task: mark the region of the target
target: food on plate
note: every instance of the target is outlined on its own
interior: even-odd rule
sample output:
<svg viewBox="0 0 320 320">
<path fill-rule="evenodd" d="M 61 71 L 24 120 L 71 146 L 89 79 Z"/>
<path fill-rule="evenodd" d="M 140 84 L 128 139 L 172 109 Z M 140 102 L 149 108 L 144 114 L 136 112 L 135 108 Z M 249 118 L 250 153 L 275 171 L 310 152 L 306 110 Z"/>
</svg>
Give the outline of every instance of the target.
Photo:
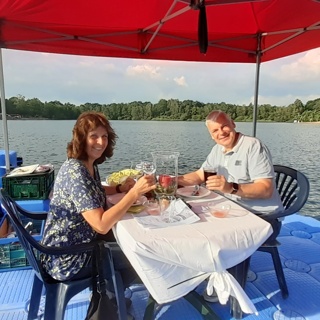
<svg viewBox="0 0 320 320">
<path fill-rule="evenodd" d="M 126 180 L 129 177 L 134 179 L 135 178 L 139 178 L 141 175 L 141 171 L 134 169 L 123 169 L 123 170 L 116 172 L 113 173 L 107 177 L 106 182 L 107 180 L 108 185 L 113 186 L 115 186 L 119 184 L 123 184 Z"/>
<path fill-rule="evenodd" d="M 145 207 L 143 205 L 139 205 L 137 206 L 133 206 L 129 208 L 127 212 L 129 213 L 133 213 L 133 214 L 142 212 L 143 211 Z"/>
<path fill-rule="evenodd" d="M 181 197 L 190 198 L 202 198 L 207 196 L 210 195 L 211 191 L 205 188 L 200 186 L 198 190 L 198 194 L 193 194 L 193 193 L 195 190 L 195 186 L 188 186 L 184 187 L 177 189 L 177 195 Z"/>
<path fill-rule="evenodd" d="M 108 202 L 113 205 L 118 203 L 126 194 L 124 193 L 118 193 L 108 196 Z M 141 205 L 148 199 L 144 196 L 141 196 L 131 205 L 134 206 Z"/>
</svg>

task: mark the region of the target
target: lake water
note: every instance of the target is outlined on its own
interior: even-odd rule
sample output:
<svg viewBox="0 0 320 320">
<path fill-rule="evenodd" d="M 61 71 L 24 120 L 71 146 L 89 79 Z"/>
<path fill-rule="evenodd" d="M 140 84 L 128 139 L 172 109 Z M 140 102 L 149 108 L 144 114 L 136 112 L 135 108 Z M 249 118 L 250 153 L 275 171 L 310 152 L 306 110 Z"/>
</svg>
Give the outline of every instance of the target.
<svg viewBox="0 0 320 320">
<path fill-rule="evenodd" d="M 174 150 L 180 152 L 179 161 L 179 170 L 180 174 L 199 168 L 214 144 L 203 122 L 176 122 L 154 121 L 111 121 L 113 126 L 119 138 L 116 147 L 113 158 L 100 165 L 100 172 L 103 179 L 109 174 L 115 171 L 130 167 L 131 161 L 150 158 L 150 152 L 157 150 Z M 274 164 L 280 164 L 290 166 L 299 170 L 306 174 L 309 179 L 311 188 L 308 201 L 301 212 L 306 215 L 320 216 L 320 206 L 318 200 L 320 189 L 319 179 L 320 175 L 320 167 L 318 163 L 320 152 L 320 124 L 286 123 L 258 123 L 256 136 L 266 144 L 272 153 Z M 9 139 L 10 150 L 16 151 L 23 159 L 24 165 L 53 163 L 57 171 L 66 158 L 66 145 L 70 141 L 72 129 L 75 121 L 29 120 L 8 121 Z M 252 123 L 237 123 L 237 129 L 245 134 L 252 135 Z M 0 144 L 0 149 L 4 148 L 2 120 L 0 126 L 1 133 Z"/>
</svg>

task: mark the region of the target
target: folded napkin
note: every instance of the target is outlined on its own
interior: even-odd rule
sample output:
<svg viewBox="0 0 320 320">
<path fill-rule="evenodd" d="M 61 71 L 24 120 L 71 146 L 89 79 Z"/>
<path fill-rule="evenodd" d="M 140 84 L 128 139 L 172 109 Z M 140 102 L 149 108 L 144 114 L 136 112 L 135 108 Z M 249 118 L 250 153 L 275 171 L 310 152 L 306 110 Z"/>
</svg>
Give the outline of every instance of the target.
<svg viewBox="0 0 320 320">
<path fill-rule="evenodd" d="M 180 199 L 176 199 L 171 202 L 168 208 L 162 212 L 159 216 L 148 215 L 136 217 L 135 218 L 138 223 L 144 227 L 149 228 L 160 228 L 180 225 L 193 223 L 200 220 L 200 218 Z"/>
</svg>

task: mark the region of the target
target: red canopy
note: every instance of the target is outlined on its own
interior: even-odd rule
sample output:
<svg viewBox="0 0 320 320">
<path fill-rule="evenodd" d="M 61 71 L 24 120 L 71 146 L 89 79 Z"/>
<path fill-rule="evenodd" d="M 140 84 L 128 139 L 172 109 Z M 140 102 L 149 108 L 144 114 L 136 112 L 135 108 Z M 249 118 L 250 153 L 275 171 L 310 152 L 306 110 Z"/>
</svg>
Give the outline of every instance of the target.
<svg viewBox="0 0 320 320">
<path fill-rule="evenodd" d="M 206 0 L 205 4 L 207 19 L 209 46 L 206 54 L 200 53 L 198 45 L 198 20 L 199 10 L 191 9 L 189 0 L 125 0 L 119 1 L 93 0 L 0 0 L 0 46 L 4 48 L 45 52 L 83 55 L 151 59 L 229 62 L 256 62 L 256 54 L 260 44 L 262 62 L 271 60 L 312 49 L 320 46 L 320 0 L 315 0 Z"/>
<path fill-rule="evenodd" d="M 0 0 L 0 48 L 56 53 L 127 58 L 220 62 L 253 62 L 257 64 L 253 121 L 254 125 L 253 135 L 255 135 L 259 71 L 260 62 L 271 60 L 309 50 L 320 46 L 320 0 L 112 0 Z M 0 49 L 0 88 L 6 156 L 6 167 L 9 172 L 9 149 L 7 133 L 3 79 L 2 57 Z M 198 29 L 202 29 L 201 46 L 203 53 L 203 44 L 208 38 L 208 47 L 205 55 L 199 51 Z M 205 19 L 198 25 L 199 12 L 202 18 L 206 15 L 207 29 L 205 25 Z M 208 37 L 202 36 L 207 32 Z"/>
</svg>

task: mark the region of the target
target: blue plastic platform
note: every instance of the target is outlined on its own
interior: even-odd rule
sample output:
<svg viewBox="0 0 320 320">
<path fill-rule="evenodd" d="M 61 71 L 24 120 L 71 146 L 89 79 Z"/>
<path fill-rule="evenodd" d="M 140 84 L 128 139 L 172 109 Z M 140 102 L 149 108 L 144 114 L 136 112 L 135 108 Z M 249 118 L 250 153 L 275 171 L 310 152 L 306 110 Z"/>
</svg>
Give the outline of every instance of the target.
<svg viewBox="0 0 320 320">
<path fill-rule="evenodd" d="M 311 218 L 293 214 L 285 219 L 278 241 L 282 242 L 279 248 L 289 291 L 289 297 L 284 300 L 281 295 L 272 262 L 271 255 L 261 252 L 256 252 L 252 257 L 248 280 L 245 290 L 255 305 L 259 313 L 258 315 L 244 315 L 243 319 L 250 320 L 254 319 L 269 320 L 320 320 L 320 221 Z M 4 272 L 0 273 L 0 320 L 14 320 L 27 319 L 27 309 L 29 296 L 32 285 L 33 274 L 31 269 Z M 172 303 L 158 306 L 155 313 L 155 320 L 199 320 L 203 318 L 185 299 L 180 299 Z M 142 320 L 148 297 L 148 293 L 142 285 L 136 285 L 127 290 L 126 295 L 131 297 L 133 303 L 130 312 L 137 320 Z M 67 308 L 65 319 L 70 320 L 77 320 L 84 319 L 89 302 L 90 291 L 86 290 L 72 299 Z M 221 319 L 233 319 L 230 315 L 230 309 L 228 305 L 223 306 L 218 303 L 211 303 L 212 308 Z M 200 294 L 204 289 L 204 283 L 196 289 Z M 41 319 L 41 310 L 38 318 Z"/>
<path fill-rule="evenodd" d="M 5 150 L 1 149 L 0 149 L 0 188 L 3 187 L 2 181 L 2 177 L 6 174 L 6 167 L 5 154 Z M 17 158 L 17 152 L 15 151 L 11 151 L 10 149 L 9 154 L 10 168 L 14 168 L 17 167 L 18 163 Z"/>
<path fill-rule="evenodd" d="M 48 212 L 49 210 L 50 199 L 46 199 L 44 200 L 16 200 L 16 203 L 26 210 L 33 212 Z"/>
</svg>

